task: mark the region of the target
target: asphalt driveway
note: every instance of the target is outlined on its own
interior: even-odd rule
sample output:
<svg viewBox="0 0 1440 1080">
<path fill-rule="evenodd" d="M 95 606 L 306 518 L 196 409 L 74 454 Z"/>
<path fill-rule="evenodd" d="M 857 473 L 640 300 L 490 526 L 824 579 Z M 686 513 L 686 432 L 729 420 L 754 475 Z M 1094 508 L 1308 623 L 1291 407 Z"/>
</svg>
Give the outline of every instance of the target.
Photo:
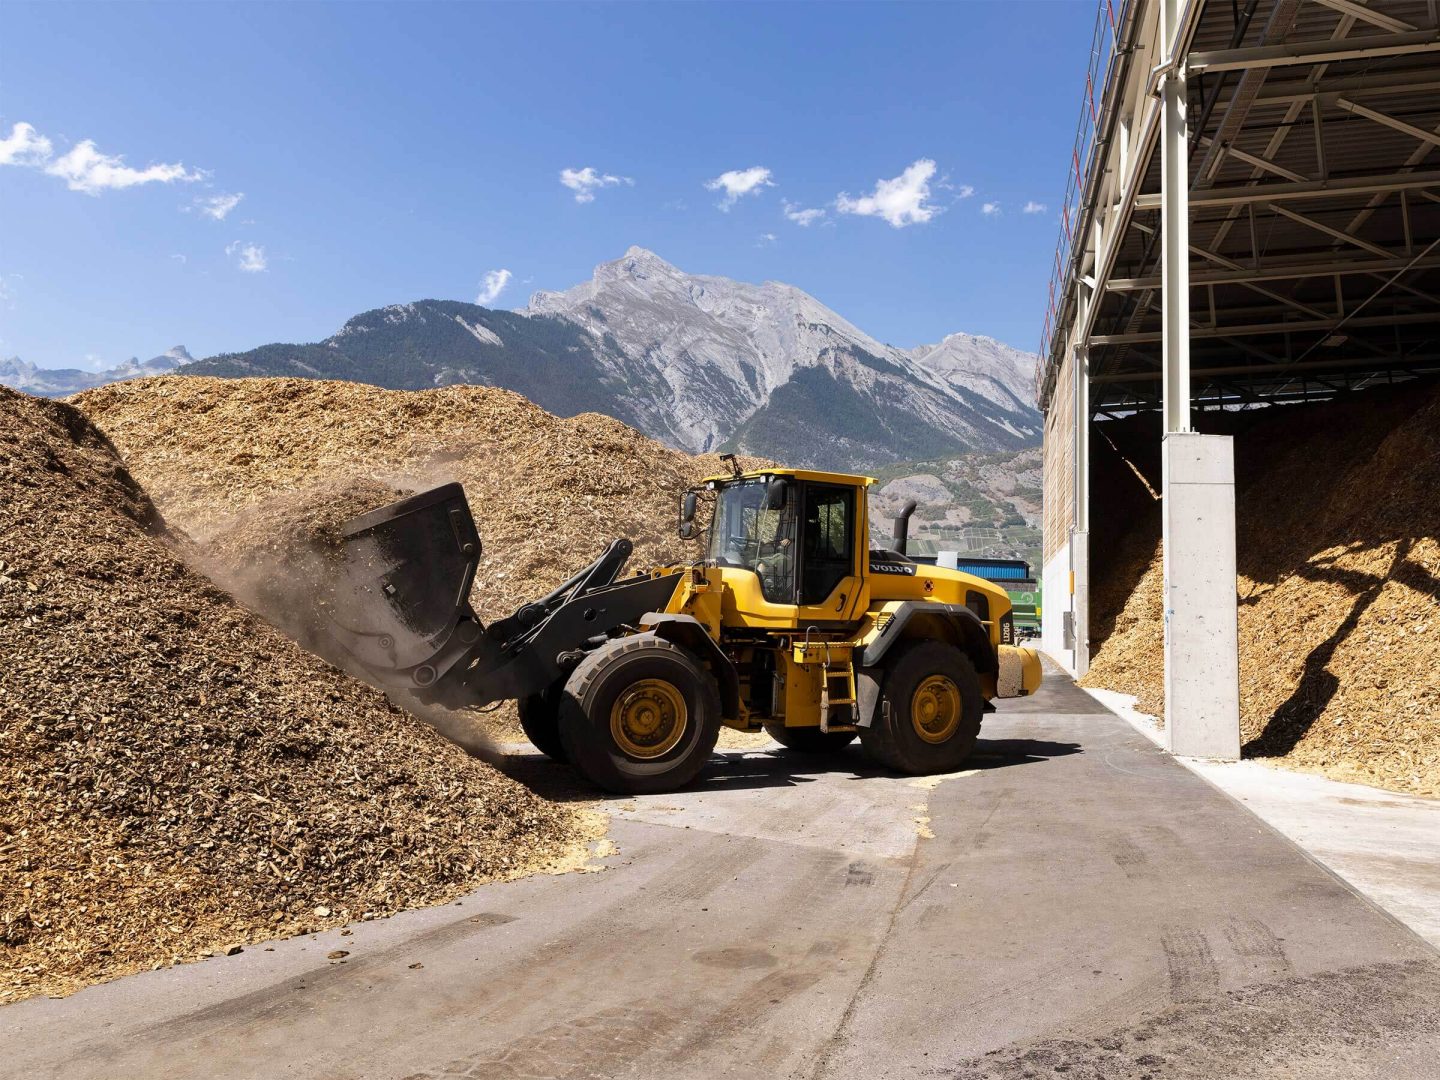
<svg viewBox="0 0 1440 1080">
<path fill-rule="evenodd" d="M 604 871 L 483 887 L 455 904 L 292 941 L 92 988 L 65 1000 L 34 1000 L 0 1010 L 1 1074 L 19 1077 L 809 1077 L 1433 1077 L 1440 1054 L 1440 955 L 1221 792 L 1177 764 L 1053 670 L 1043 691 L 988 718 L 972 767 L 950 778 L 913 781 L 872 768 L 856 748 L 823 761 L 769 751 L 723 753 L 690 791 L 611 802 L 615 846 Z M 542 784 L 553 765 L 529 765 Z"/>
</svg>

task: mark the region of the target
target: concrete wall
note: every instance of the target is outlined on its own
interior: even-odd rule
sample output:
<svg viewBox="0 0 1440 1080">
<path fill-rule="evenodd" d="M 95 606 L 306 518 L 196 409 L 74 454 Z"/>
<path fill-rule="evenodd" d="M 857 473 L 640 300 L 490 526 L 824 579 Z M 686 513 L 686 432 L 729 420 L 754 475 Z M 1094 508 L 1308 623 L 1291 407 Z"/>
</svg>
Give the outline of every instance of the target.
<svg viewBox="0 0 1440 1080">
<path fill-rule="evenodd" d="M 1067 643 L 1064 632 L 1067 615 L 1073 615 L 1070 574 L 1071 568 L 1071 555 L 1069 543 L 1065 543 L 1046 562 L 1042 570 L 1043 597 L 1041 647 L 1054 660 L 1073 674 L 1075 658 L 1072 645 Z"/>
</svg>

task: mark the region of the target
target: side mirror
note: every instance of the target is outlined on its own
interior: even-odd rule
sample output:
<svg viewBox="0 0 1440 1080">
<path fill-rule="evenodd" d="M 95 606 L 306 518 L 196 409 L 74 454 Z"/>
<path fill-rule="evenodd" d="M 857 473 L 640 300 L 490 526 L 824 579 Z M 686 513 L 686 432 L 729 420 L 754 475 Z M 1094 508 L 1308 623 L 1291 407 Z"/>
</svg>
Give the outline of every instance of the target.
<svg viewBox="0 0 1440 1080">
<path fill-rule="evenodd" d="M 697 505 L 697 497 L 694 491 L 687 491 L 682 497 L 680 511 L 680 520 L 677 532 L 681 539 L 688 540 L 693 539 L 698 536 L 699 530 L 694 521 Z"/>
<path fill-rule="evenodd" d="M 764 510 L 781 510 L 786 504 L 790 482 L 785 477 L 777 477 L 769 482 L 766 488 L 764 502 Z"/>
</svg>

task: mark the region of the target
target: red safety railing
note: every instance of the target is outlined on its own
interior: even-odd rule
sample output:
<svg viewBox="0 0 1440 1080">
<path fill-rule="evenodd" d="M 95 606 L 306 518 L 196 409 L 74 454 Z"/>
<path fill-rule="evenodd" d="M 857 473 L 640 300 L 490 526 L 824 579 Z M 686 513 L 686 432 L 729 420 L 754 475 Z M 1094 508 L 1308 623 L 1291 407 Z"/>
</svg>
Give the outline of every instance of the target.
<svg viewBox="0 0 1440 1080">
<path fill-rule="evenodd" d="M 1077 230 L 1083 217 L 1080 201 L 1083 197 L 1088 170 L 1092 165 L 1102 113 L 1101 108 L 1119 46 L 1119 27 L 1123 25 L 1132 0 L 1098 0 L 1083 95 L 1071 157 L 1071 167 L 1060 212 L 1062 226 L 1051 271 L 1040 347 L 1041 363 L 1037 366 L 1035 391 L 1038 399 L 1042 396 L 1053 352 L 1052 337 L 1057 330 L 1060 313 L 1070 286 L 1069 275 L 1075 271 L 1073 260 Z M 1102 95 L 1097 102 L 1097 87 Z"/>
</svg>

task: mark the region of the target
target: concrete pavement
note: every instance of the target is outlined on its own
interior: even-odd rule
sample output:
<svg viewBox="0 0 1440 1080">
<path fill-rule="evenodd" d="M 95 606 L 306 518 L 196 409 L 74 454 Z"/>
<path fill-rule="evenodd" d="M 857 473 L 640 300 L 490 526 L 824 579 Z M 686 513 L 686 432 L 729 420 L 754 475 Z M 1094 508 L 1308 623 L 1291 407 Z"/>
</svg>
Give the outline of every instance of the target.
<svg viewBox="0 0 1440 1080">
<path fill-rule="evenodd" d="M 769 752 L 726 752 L 690 791 L 612 802 L 614 854 L 602 872 L 483 887 L 456 904 L 262 948 L 0 1010 L 1 1074 L 30 1077 L 768 1077 L 1277 1076 L 1431 1077 L 1440 1054 L 1440 956 L 1242 807 L 1172 760 L 1055 671 L 1041 694 L 988 717 L 974 767 L 941 781 L 894 777 L 870 766 L 855 748 L 826 761 Z"/>
<path fill-rule="evenodd" d="M 1340 781 L 1309 772 L 1295 771 L 1260 760 L 1222 761 L 1181 757 L 1176 760 L 1237 800 L 1367 897 L 1435 946 L 1440 947 L 1440 799 L 1418 797 Z M 1163 733 L 1154 717 L 1135 711 L 1133 696 L 1092 688 L 1085 691 L 1158 745 L 1163 745 Z"/>
</svg>

